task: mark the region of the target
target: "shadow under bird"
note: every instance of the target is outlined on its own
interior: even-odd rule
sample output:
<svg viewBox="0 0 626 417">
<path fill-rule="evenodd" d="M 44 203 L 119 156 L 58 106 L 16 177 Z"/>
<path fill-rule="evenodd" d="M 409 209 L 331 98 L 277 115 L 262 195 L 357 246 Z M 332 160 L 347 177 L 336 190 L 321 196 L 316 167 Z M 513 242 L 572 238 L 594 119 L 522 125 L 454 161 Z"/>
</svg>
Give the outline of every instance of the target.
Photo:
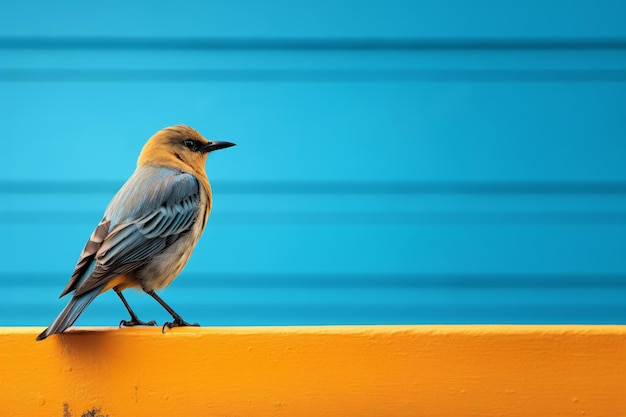
<svg viewBox="0 0 626 417">
<path fill-rule="evenodd" d="M 92 234 L 82 252 L 72 275 L 61 297 L 73 292 L 72 297 L 67 305 L 50 326 L 38 336 L 37 341 L 62 332 L 72 325 L 89 304 L 100 294 L 111 289 L 115 291 L 130 314 L 130 320 L 124 320 L 119 324 L 124 326 L 147 325 L 156 325 L 155 321 L 147 322 L 140 321 L 121 292 L 129 287 L 139 288 L 152 297 L 170 313 L 174 321 L 165 323 L 163 327 L 191 326 L 157 295 L 156 291 L 167 287 L 183 269 L 190 257 L 204 229 L 211 210 L 212 200 L 211 188 L 205 170 L 206 157 L 210 152 L 234 146 L 232 142 L 208 141 L 197 131 L 187 126 L 179 125 L 166 128 L 158 132 L 147 141 L 139 156 L 136 170 L 113 198 L 106 209 L 103 218 Z"/>
</svg>

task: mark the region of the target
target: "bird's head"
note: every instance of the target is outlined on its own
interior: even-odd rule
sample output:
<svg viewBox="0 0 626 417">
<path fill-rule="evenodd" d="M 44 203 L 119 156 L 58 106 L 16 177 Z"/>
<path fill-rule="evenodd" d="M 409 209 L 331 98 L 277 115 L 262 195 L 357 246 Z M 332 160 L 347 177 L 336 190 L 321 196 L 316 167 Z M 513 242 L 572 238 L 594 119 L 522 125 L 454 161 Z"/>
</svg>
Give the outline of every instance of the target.
<svg viewBox="0 0 626 417">
<path fill-rule="evenodd" d="M 208 154 L 213 151 L 230 147 L 235 145 L 235 143 L 219 141 L 212 141 L 205 139 L 197 130 L 185 125 L 175 125 L 161 130 L 152 136 L 144 146 L 139 157 L 138 165 L 158 165 L 206 176 L 205 169 L 205 163 Z"/>
</svg>

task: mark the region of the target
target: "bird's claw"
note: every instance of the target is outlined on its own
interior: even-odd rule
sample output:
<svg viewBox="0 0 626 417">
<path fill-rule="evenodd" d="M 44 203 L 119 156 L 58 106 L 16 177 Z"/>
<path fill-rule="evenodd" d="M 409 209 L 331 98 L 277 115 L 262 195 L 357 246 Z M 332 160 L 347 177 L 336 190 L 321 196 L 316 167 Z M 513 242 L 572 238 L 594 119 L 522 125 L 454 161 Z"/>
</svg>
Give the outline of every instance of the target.
<svg viewBox="0 0 626 417">
<path fill-rule="evenodd" d="M 179 317 L 175 318 L 173 322 L 165 322 L 162 328 L 162 333 L 164 333 L 166 328 L 170 329 L 174 327 L 184 327 L 189 326 L 200 327 L 199 323 L 195 323 L 191 324 L 185 321 L 181 318 Z"/>
<path fill-rule="evenodd" d="M 134 319 L 128 320 L 121 320 L 119 325 L 120 329 L 122 327 L 146 326 L 156 326 L 157 324 L 155 320 L 152 320 L 148 322 L 145 322 L 135 318 Z"/>
</svg>

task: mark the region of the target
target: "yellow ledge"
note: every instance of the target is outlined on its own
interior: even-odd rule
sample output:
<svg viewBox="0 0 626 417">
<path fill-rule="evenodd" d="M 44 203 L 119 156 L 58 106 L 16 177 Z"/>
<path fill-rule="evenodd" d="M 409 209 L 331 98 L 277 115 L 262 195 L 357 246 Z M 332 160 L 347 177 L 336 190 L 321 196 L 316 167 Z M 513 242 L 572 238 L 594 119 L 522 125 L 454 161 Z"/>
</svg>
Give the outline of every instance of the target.
<svg viewBox="0 0 626 417">
<path fill-rule="evenodd" d="M 43 328 L 0 328 L 0 416 L 109 416 L 395 416 L 626 416 L 626 326 L 330 326 L 316 327 L 177 328 L 162 334 L 160 328 L 78 328 L 38 343 L 34 340 Z"/>
</svg>

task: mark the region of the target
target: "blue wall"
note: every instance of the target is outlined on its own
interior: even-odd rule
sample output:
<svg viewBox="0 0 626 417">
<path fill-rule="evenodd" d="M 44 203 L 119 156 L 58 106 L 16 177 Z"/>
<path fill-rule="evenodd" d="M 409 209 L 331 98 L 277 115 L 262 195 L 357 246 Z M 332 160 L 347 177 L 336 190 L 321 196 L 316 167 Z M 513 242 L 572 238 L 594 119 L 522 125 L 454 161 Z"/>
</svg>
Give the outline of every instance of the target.
<svg viewBox="0 0 626 417">
<path fill-rule="evenodd" d="M 626 3 L 621 1 L 317 1 L 308 3 L 273 1 L 259 2 L 106 2 L 4 2 L 0 7 L 0 114 L 3 154 L 0 175 L 0 325 L 47 325 L 67 301 L 58 299 L 85 242 L 113 194 L 133 170 L 138 153 L 146 139 L 158 129 L 176 123 L 190 124 L 209 138 L 235 141 L 239 146 L 211 155 L 207 168 L 214 187 L 214 213 L 189 265 L 163 296 L 188 320 L 217 325 L 403 323 L 613 323 L 626 321 Z M 76 324 L 116 325 L 127 314 L 113 293 L 99 297 Z M 129 295 L 141 318 L 164 321 L 168 316 L 146 295 Z"/>
</svg>

